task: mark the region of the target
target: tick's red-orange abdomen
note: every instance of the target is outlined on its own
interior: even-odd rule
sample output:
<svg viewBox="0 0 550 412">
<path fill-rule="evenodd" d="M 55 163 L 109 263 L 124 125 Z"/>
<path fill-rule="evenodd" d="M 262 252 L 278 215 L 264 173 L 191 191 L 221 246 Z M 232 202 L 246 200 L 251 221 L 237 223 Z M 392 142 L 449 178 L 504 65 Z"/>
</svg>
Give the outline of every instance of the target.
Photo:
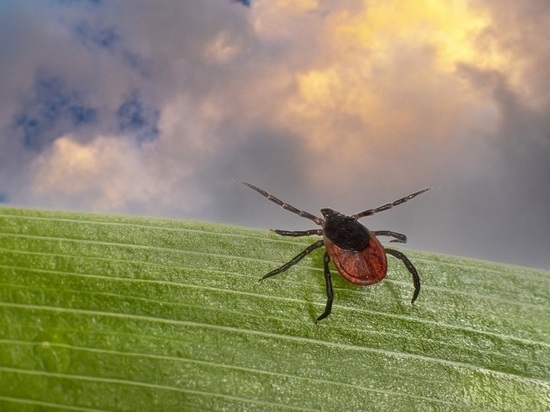
<svg viewBox="0 0 550 412">
<path fill-rule="evenodd" d="M 378 240 L 373 234 L 369 233 L 369 246 L 360 251 L 351 251 L 342 249 L 337 246 L 325 236 L 324 242 L 327 252 L 334 264 L 340 274 L 349 281 L 355 284 L 364 285 L 370 285 L 379 282 L 386 276 L 387 270 L 387 261 L 384 249 Z"/>
</svg>

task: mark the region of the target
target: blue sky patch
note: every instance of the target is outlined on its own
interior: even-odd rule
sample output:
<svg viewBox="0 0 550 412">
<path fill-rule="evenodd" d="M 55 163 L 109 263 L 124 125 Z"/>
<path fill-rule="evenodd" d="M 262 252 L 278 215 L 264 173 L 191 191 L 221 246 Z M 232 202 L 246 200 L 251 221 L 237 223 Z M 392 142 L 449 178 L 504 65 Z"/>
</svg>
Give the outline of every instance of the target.
<svg viewBox="0 0 550 412">
<path fill-rule="evenodd" d="M 63 81 L 56 76 L 39 78 L 35 83 L 34 96 L 25 102 L 15 118 L 14 127 L 21 137 L 26 148 L 39 151 L 59 137 L 80 127 L 94 122 L 97 118 L 97 110 L 83 103 L 82 99 L 78 92 L 69 90 L 64 86 Z"/>
<path fill-rule="evenodd" d="M 127 100 L 122 103 L 117 112 L 118 125 L 121 132 L 133 134 L 139 142 L 156 139 L 159 133 L 158 124 L 160 113 L 158 109 L 142 100 L 137 93 L 133 93 Z"/>
<path fill-rule="evenodd" d="M 114 51 L 114 49 L 120 42 L 120 36 L 114 27 L 105 27 L 97 28 L 84 21 L 83 21 L 75 25 L 74 32 L 79 41 L 80 41 L 87 46 L 95 46 L 105 50 Z"/>
<path fill-rule="evenodd" d="M 247 7 L 250 7 L 251 5 L 251 1 L 249 0 L 233 0 L 233 2 L 239 3 Z"/>
<path fill-rule="evenodd" d="M 87 3 L 95 5 L 99 5 L 103 3 L 103 0 L 57 0 L 58 3 L 63 4 L 67 4 L 67 5 Z"/>
</svg>

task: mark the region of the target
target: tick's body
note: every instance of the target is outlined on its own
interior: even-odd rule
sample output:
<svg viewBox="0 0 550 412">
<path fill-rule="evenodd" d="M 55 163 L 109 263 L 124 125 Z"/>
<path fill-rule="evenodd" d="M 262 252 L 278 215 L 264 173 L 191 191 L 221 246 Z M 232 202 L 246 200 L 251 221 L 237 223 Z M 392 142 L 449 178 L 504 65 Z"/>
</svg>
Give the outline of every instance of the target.
<svg viewBox="0 0 550 412">
<path fill-rule="evenodd" d="M 359 218 L 392 208 L 413 198 L 430 189 L 424 189 L 400 199 L 374 209 L 369 209 L 351 216 L 347 216 L 328 208 L 321 209 L 323 219 L 289 205 L 261 189 L 251 184 L 243 182 L 242 183 L 283 208 L 294 213 L 311 220 L 322 228 L 303 231 L 293 231 L 273 230 L 278 234 L 284 236 L 295 236 L 319 235 L 324 238 L 311 245 L 287 263 L 265 275 L 262 279 L 270 277 L 285 271 L 298 262 L 308 254 L 319 247 L 325 246 L 326 251 L 324 257 L 324 270 L 327 292 L 327 302 L 325 310 L 317 319 L 318 321 L 330 315 L 332 308 L 333 294 L 329 264 L 331 258 L 338 271 L 346 280 L 359 285 L 370 285 L 380 281 L 387 275 L 387 263 L 386 254 L 390 254 L 403 261 L 405 265 L 412 275 L 415 288 L 411 303 L 415 301 L 420 291 L 420 281 L 417 271 L 407 257 L 397 250 L 384 248 L 376 236 L 389 236 L 394 238 L 391 242 L 406 243 L 406 235 L 390 231 L 370 231 L 358 221 Z"/>
<path fill-rule="evenodd" d="M 328 254 L 331 258 L 339 273 L 350 282 L 361 285 L 370 285 L 376 283 L 385 277 L 387 269 L 387 262 L 383 247 L 375 236 L 369 233 L 367 238 L 370 244 L 361 250 L 349 250 L 343 249 L 326 237 L 324 237 L 324 245 Z"/>
</svg>

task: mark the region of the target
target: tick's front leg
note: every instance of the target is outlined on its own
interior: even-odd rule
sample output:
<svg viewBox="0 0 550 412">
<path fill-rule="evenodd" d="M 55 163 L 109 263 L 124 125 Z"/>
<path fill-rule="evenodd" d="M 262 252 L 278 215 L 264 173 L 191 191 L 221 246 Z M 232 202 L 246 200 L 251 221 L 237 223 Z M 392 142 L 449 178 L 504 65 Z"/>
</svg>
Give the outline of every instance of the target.
<svg viewBox="0 0 550 412">
<path fill-rule="evenodd" d="M 298 237 L 303 236 L 317 235 L 322 236 L 322 229 L 314 229 L 302 231 L 296 231 L 276 230 L 272 229 L 272 231 L 282 236 Z"/>
</svg>

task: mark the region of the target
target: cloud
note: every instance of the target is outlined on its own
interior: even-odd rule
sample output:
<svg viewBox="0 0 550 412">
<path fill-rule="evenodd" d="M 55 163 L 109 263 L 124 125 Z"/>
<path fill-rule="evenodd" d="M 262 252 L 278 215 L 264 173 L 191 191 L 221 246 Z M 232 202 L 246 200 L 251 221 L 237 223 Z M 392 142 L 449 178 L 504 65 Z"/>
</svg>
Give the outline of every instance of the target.
<svg viewBox="0 0 550 412">
<path fill-rule="evenodd" d="M 33 195 L 39 197 L 47 206 L 57 208 L 61 207 L 78 209 L 101 210 L 110 209 L 114 211 L 129 209 L 131 204 L 145 201 L 147 197 L 147 185 L 151 183 L 137 160 L 135 153 L 138 149 L 128 140 L 99 136 L 88 144 L 83 144 L 69 134 L 58 138 L 43 156 L 36 157 L 31 166 L 33 178 L 30 187 Z"/>
<path fill-rule="evenodd" d="M 484 158 L 491 162 L 490 176 L 483 176 L 470 184 L 477 187 L 477 206 L 481 208 L 475 222 L 485 231 L 480 236 L 486 243 L 483 249 L 502 260 L 549 267 L 549 261 L 541 247 L 550 228 L 548 213 L 550 209 L 550 187 L 546 184 L 550 171 L 550 121 L 547 114 L 550 110 L 550 99 L 543 86 L 550 75 L 550 48 L 544 45 L 545 32 L 550 16 L 542 2 L 532 1 L 519 4 L 488 1 L 483 5 L 490 10 L 492 18 L 491 24 L 479 37 L 479 44 L 482 49 L 497 50 L 507 58 L 508 64 L 493 69 L 471 64 L 458 65 L 458 73 L 468 81 L 479 100 L 490 102 L 495 109 L 494 131 L 485 138 L 490 153 Z M 464 219 L 473 218 L 471 214 Z"/>
<path fill-rule="evenodd" d="M 544 88 L 550 75 L 550 51 L 546 41 L 549 15 L 544 1 L 530 0 L 520 3 L 487 0 L 445 2 L 336 0 L 329 3 L 315 0 L 256 0 L 251 8 L 237 7 L 231 2 L 170 2 L 152 9 L 143 2 L 55 1 L 30 3 L 6 2 L 0 14 L 0 47 L 1 104 L 0 111 L 0 201 L 36 206 L 197 218 L 261 226 L 308 226 L 231 182 L 233 177 L 250 181 L 313 213 L 324 206 L 350 213 L 379 205 L 426 186 L 440 187 L 405 206 L 365 221 L 370 227 L 407 232 L 414 247 L 550 267 L 541 249 L 549 229 L 550 192 L 547 186 L 550 126 L 547 117 L 550 99 Z"/>
</svg>

